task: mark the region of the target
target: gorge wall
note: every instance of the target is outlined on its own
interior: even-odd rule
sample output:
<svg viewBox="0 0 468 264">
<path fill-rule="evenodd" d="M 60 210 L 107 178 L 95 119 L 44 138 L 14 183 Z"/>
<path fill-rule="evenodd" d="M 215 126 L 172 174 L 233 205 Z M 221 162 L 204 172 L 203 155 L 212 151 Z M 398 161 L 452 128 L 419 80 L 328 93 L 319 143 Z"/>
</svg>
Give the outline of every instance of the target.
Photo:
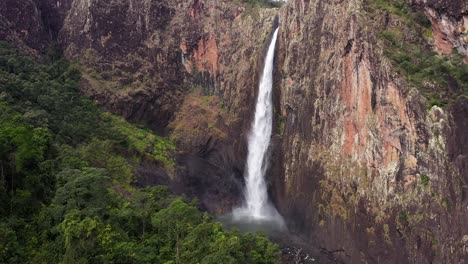
<svg viewBox="0 0 468 264">
<path fill-rule="evenodd" d="M 0 3 L 0 38 L 9 41 L 35 57 L 47 52 L 50 43 L 57 43 L 67 58 L 75 63 L 82 73 L 82 92 L 110 111 L 171 137 L 178 145 L 177 159 L 179 166 L 175 172 L 147 171 L 138 184 L 157 184 L 172 176 L 174 190 L 199 198 L 204 207 L 215 214 L 221 214 L 238 205 L 243 184 L 243 172 L 246 153 L 246 139 L 265 47 L 272 31 L 275 15 L 280 13 L 280 28 L 275 75 L 276 118 L 272 152 L 272 165 L 268 178 L 271 196 L 293 231 L 302 235 L 314 246 L 347 263 L 467 263 L 468 247 L 468 137 L 468 100 L 463 95 L 464 83 L 449 81 L 444 85 L 424 84 L 424 90 L 406 77 L 388 57 L 388 49 L 380 33 L 389 28 L 400 28 L 409 18 L 392 16 L 394 6 L 381 10 L 390 1 L 366 0 L 291 0 L 280 9 L 263 9 L 237 1 L 193 0 L 128 0 L 108 1 L 100 0 L 16 1 L 8 0 Z M 419 44 L 445 57 L 457 52 L 466 62 L 468 58 L 467 6 L 464 0 L 411 0 L 405 4 L 429 19 L 429 29 L 424 32 L 431 41 Z M 431 104 L 428 96 L 439 96 L 453 98 L 446 105 Z M 407 34 L 399 37 L 414 44 L 418 38 Z"/>
<path fill-rule="evenodd" d="M 81 92 L 106 109 L 170 137 L 177 143 L 179 151 L 175 154 L 180 165 L 176 172 L 152 172 L 145 168 L 139 185 L 165 183 L 171 176 L 174 191 L 198 197 L 206 208 L 215 213 L 227 212 L 240 200 L 243 183 L 243 173 L 246 151 L 245 134 L 249 125 L 251 109 L 264 50 L 273 27 L 276 11 L 272 9 L 263 9 L 245 4 L 241 1 L 198 1 L 154 0 L 136 1 L 130 0 L 108 1 L 74 0 L 42 1 L 29 0 L 20 2 L 8 1 L 0 3 L 0 38 L 37 57 L 48 52 L 56 45 L 82 72 Z"/>
<path fill-rule="evenodd" d="M 277 88 L 279 93 L 281 118 L 284 125 L 281 150 L 282 170 L 275 184 L 278 194 L 277 201 L 282 212 L 295 228 L 302 231 L 317 245 L 333 252 L 339 258 L 351 263 L 462 263 L 467 260 L 468 204 L 466 184 L 468 180 L 466 141 L 466 112 L 467 99 L 460 99 L 448 107 L 430 106 L 419 90 L 399 74 L 384 54 L 386 48 L 379 39 L 379 33 L 402 22 L 385 12 L 376 14 L 369 10 L 372 1 L 298 1 L 289 2 L 281 11 L 281 30 Z M 466 29 L 455 25 L 466 23 L 466 5 L 461 1 L 434 1 L 430 3 L 417 3 L 413 9 L 422 8 L 431 20 L 437 49 L 437 38 L 443 39 L 450 49 L 455 48 L 466 58 L 466 45 L 456 31 L 444 27 L 453 27 L 466 33 Z"/>
<path fill-rule="evenodd" d="M 78 61 L 83 70 L 83 93 L 95 99 L 107 109 L 135 122 L 139 122 L 163 134 L 169 133 L 179 147 L 178 159 L 181 166 L 176 173 L 178 182 L 175 187 L 178 191 L 198 197 L 210 211 L 221 212 L 229 209 L 238 202 L 242 188 L 242 173 L 245 156 L 244 133 L 257 78 L 256 74 L 263 48 L 272 27 L 274 16 L 274 10 L 247 9 L 239 3 L 224 1 L 73 1 L 58 35 L 58 40 L 69 59 Z"/>
</svg>

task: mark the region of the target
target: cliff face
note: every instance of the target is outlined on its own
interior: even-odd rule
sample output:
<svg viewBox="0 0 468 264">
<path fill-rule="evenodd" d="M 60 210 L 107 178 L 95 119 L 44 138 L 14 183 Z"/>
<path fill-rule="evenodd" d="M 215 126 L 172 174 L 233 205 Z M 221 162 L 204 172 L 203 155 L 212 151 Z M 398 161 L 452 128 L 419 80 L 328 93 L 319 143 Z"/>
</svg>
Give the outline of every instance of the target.
<svg viewBox="0 0 468 264">
<path fill-rule="evenodd" d="M 35 53 L 44 53 L 53 41 L 57 41 L 67 58 L 75 62 L 82 72 L 82 92 L 110 111 L 119 114 L 132 121 L 144 124 L 160 133 L 170 135 L 180 148 L 177 156 L 180 166 L 174 173 L 174 190 L 199 198 L 210 211 L 222 213 L 238 203 L 242 193 L 245 149 L 244 134 L 248 127 L 251 101 L 254 97 L 258 70 L 261 66 L 262 52 L 271 32 L 276 11 L 272 9 L 262 9 L 244 4 L 240 1 L 208 1 L 148 0 L 142 1 L 124 0 L 114 1 L 61 0 L 57 1 L 27 1 L 21 4 L 12 1 L 0 4 L 1 37 Z M 141 184 L 160 182 L 146 175 Z M 18 10 L 26 14 L 19 17 L 12 16 Z M 151 177 L 160 177 L 160 171 Z"/>
<path fill-rule="evenodd" d="M 242 187 L 242 173 L 244 165 L 245 147 L 243 131 L 247 130 L 250 105 L 255 90 L 256 74 L 261 58 L 262 51 L 271 31 L 275 11 L 246 7 L 240 3 L 228 1 L 153 1 L 88 1 L 74 0 L 71 5 L 57 37 L 67 57 L 78 61 L 83 68 L 83 92 L 110 110 L 136 122 L 144 123 L 149 127 L 162 133 L 170 133 L 181 151 L 178 156 L 180 168 L 177 172 L 177 190 L 200 198 L 202 202 L 210 211 L 221 213 L 238 203 Z"/>
<path fill-rule="evenodd" d="M 245 136 L 248 129 L 265 47 L 269 40 L 276 13 L 280 14 L 280 30 L 275 77 L 276 132 L 269 179 L 272 197 L 292 229 L 335 257 L 349 263 L 457 263 L 468 259 L 467 193 L 468 171 L 468 101 L 466 97 L 466 71 L 440 82 L 434 72 L 452 68 L 435 59 L 442 67 L 428 70 L 431 80 L 421 79 L 421 72 L 409 71 L 406 62 L 409 58 L 398 41 L 409 43 L 409 49 L 421 48 L 421 54 L 430 50 L 448 58 L 456 51 L 466 63 L 468 57 L 467 36 L 468 23 L 466 1 L 426 0 L 397 1 L 359 0 L 344 1 L 291 0 L 279 10 L 255 8 L 237 1 L 195 0 L 116 0 L 60 0 L 56 1 L 9 1 L 0 2 L 0 36 L 32 54 L 44 53 L 51 41 L 56 39 L 66 54 L 83 71 L 82 92 L 109 110 L 170 136 L 178 145 L 178 168 L 173 174 L 174 190 L 199 198 L 208 211 L 221 214 L 240 202 L 246 149 Z M 160 168 L 148 169 L 141 185 L 156 183 Z M 437 103 L 442 97 L 451 97 L 450 105 Z M 411 34 L 413 20 L 419 21 L 415 34 Z M 428 103 L 431 95 L 436 103 Z M 396 28 L 400 34 L 387 30 Z"/>
<path fill-rule="evenodd" d="M 40 10 L 32 0 L 19 1 L 11 0 L 5 0 L 0 3 L 0 40 L 6 40 L 20 48 L 27 53 L 36 56 L 38 53 L 38 49 L 44 51 L 47 47 L 48 41 L 50 40 L 47 29 L 44 24 L 42 19 Z"/>
<path fill-rule="evenodd" d="M 86 67 L 88 74 L 89 86 L 85 93 L 97 98 L 113 111 L 135 121 L 153 120 L 147 124 L 154 129 L 164 129 L 170 122 L 173 114 L 181 103 L 185 92 L 194 86 L 203 86 L 205 95 L 218 94 L 225 102 L 226 107 L 238 113 L 245 111 L 245 101 L 251 97 L 254 74 L 250 74 L 257 64 L 257 59 L 272 25 L 274 10 L 247 10 L 239 4 L 220 1 L 124 1 L 81 1 L 75 0 L 72 4 L 59 35 L 59 41 L 63 47 L 68 58 L 77 60 Z M 99 85 L 93 85 L 93 80 L 97 81 Z"/>
<path fill-rule="evenodd" d="M 451 54 L 453 49 L 455 49 L 464 56 L 465 63 L 468 63 L 468 18 L 467 14 L 468 10 L 468 2 L 461 0 L 450 1 L 442 0 L 413 0 L 410 2 L 422 9 L 430 21 L 432 25 L 435 40 L 435 44 L 440 54 Z"/>
<path fill-rule="evenodd" d="M 466 99 L 461 99 L 448 108 L 430 107 L 419 91 L 397 73 L 394 66 L 384 56 L 385 47 L 377 37 L 380 31 L 392 26 L 393 20 L 383 13 L 381 18 L 372 16 L 367 9 L 369 2 L 357 1 L 298 1 L 290 1 L 281 11 L 281 31 L 277 87 L 280 99 L 279 108 L 284 124 L 281 151 L 283 172 L 275 182 L 278 204 L 293 226 L 301 231 L 313 241 L 347 262 L 358 263 L 457 263 L 466 259 L 468 206 L 466 183 L 468 179 L 466 143 Z M 446 28 L 464 22 L 459 7 L 464 2 L 460 1 L 450 9 L 439 9 L 438 3 L 419 3 L 430 17 L 438 48 L 437 34 L 447 32 L 453 35 L 441 37 L 466 56 L 466 43 L 462 41 L 457 32 Z M 434 13 L 454 23 L 449 24 L 432 17 Z M 444 1 L 445 6 L 453 6 Z"/>
</svg>

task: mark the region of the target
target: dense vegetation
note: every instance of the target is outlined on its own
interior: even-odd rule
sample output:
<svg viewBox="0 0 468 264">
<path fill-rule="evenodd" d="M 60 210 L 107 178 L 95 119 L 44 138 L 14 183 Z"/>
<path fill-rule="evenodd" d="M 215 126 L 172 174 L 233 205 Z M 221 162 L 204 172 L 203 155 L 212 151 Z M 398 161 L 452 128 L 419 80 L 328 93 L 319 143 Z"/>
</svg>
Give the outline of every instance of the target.
<svg viewBox="0 0 468 264">
<path fill-rule="evenodd" d="M 416 10 L 403 0 L 369 0 L 368 10 L 376 17 L 388 19 L 387 28 L 380 33 L 379 37 L 383 42 L 385 46 L 385 56 L 390 59 L 399 73 L 412 85 L 420 90 L 425 97 L 429 100 L 431 105 L 444 105 L 453 101 L 460 97 L 468 97 L 468 65 L 464 63 L 460 54 L 455 49 L 450 56 L 440 56 L 433 49 L 433 40 L 431 24 L 421 10 Z"/>
<path fill-rule="evenodd" d="M 129 123 L 122 119 L 101 111 L 89 100 L 78 94 L 79 72 L 59 56 L 52 54 L 41 64 L 25 57 L 4 43 L 0 43 L 0 263 L 273 263 L 278 261 L 279 248 L 260 235 L 242 234 L 237 231 L 224 231 L 219 223 L 212 221 L 208 214 L 199 212 L 195 203 L 170 194 L 167 187 L 157 186 L 135 189 L 132 185 L 136 178 L 134 165 L 144 159 L 152 161 L 169 170 L 175 165 L 169 153 L 175 148 L 170 141 Z"/>
</svg>

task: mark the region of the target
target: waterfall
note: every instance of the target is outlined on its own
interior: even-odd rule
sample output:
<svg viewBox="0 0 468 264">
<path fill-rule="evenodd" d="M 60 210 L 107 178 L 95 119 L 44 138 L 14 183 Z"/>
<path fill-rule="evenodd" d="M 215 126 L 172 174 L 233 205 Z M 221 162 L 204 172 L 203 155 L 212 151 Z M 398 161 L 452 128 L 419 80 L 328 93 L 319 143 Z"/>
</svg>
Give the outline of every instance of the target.
<svg viewBox="0 0 468 264">
<path fill-rule="evenodd" d="M 245 203 L 243 207 L 236 209 L 233 213 L 236 218 L 241 218 L 258 221 L 272 221 L 283 227 L 283 220 L 273 205 L 269 202 L 265 178 L 265 174 L 268 168 L 269 163 L 268 150 L 270 144 L 272 132 L 273 110 L 272 100 L 273 74 L 275 49 L 278 33 L 278 28 L 276 28 L 267 52 L 262 76 L 259 84 L 259 88 L 255 111 L 255 115 L 251 130 L 248 137 L 248 152 L 245 176 L 246 183 L 245 198 Z"/>
</svg>

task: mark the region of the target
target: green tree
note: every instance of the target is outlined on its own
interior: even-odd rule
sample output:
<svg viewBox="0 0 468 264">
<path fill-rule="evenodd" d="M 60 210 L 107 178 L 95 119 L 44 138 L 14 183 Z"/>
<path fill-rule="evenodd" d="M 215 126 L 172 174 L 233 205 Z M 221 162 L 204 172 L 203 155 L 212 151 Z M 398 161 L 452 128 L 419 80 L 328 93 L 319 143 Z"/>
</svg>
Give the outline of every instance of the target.
<svg viewBox="0 0 468 264">
<path fill-rule="evenodd" d="M 16 232 L 9 227 L 6 223 L 0 223 L 0 263 L 19 263 L 20 257 L 21 252 L 19 252 L 20 248 L 19 244 L 17 240 Z"/>
<path fill-rule="evenodd" d="M 175 164 L 170 155 L 175 146 L 172 142 L 156 135 L 149 130 L 130 124 L 126 120 L 101 111 L 90 101 L 79 94 L 79 71 L 55 53 L 52 57 L 41 60 L 48 63 L 40 63 L 20 54 L 4 43 L 0 43 L 0 263 L 220 263 L 273 263 L 278 251 L 276 247 L 263 237 L 255 235 L 244 235 L 237 231 L 225 231 L 220 223 L 213 222 L 207 213 L 203 214 L 191 203 L 186 203 L 182 198 L 171 195 L 167 187 L 157 186 L 136 189 L 132 186 L 135 176 L 135 164 L 143 160 L 160 165 L 171 172 Z"/>
<path fill-rule="evenodd" d="M 152 223 L 155 229 L 159 232 L 164 233 L 166 237 L 164 246 L 161 250 L 163 259 L 167 261 L 172 259 L 175 254 L 175 262 L 180 264 L 181 247 L 181 243 L 184 237 L 197 225 L 201 222 L 201 214 L 195 207 L 184 202 L 181 198 L 177 198 L 166 208 L 152 215 Z"/>
<path fill-rule="evenodd" d="M 81 211 L 85 216 L 102 216 L 108 213 L 109 206 L 111 206 L 115 199 L 108 191 L 109 182 L 109 178 L 103 169 L 93 168 L 84 168 L 83 170 L 71 169 L 67 169 L 61 172 L 57 176 L 57 184 L 58 186 L 55 197 L 52 204 L 55 219 L 61 219 L 68 211 L 75 210 Z"/>
</svg>

